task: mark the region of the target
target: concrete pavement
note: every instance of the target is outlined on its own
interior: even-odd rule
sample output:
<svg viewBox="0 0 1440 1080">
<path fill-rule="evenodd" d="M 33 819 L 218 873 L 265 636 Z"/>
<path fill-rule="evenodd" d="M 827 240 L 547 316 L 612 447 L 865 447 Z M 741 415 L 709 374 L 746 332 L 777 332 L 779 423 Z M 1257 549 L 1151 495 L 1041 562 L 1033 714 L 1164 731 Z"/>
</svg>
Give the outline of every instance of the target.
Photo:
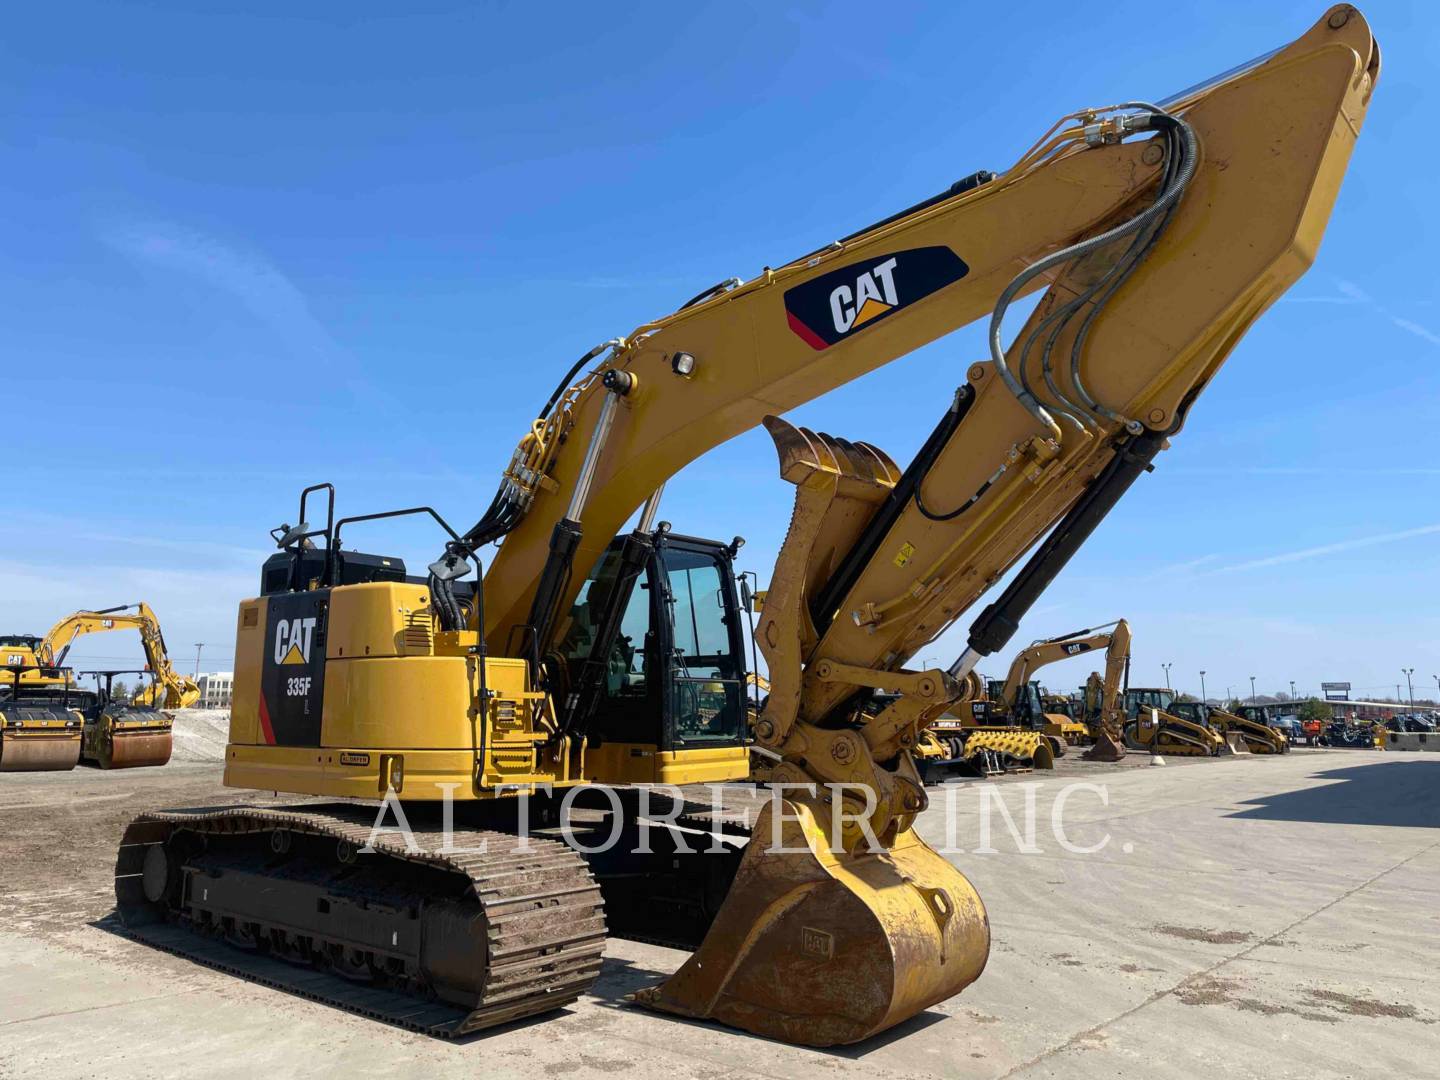
<svg viewBox="0 0 1440 1080">
<path fill-rule="evenodd" d="M 175 766 L 161 771 L 0 776 L 0 1077 L 183 1077 L 465 1075 L 578 1078 L 623 1075 L 706 1078 L 823 1076 L 1050 1077 L 1431 1077 L 1440 1050 L 1440 758 L 1359 751 L 1298 751 L 1282 758 L 1248 757 L 1114 769 L 1063 759 L 1057 772 L 940 787 L 919 826 L 930 842 L 964 849 L 951 856 L 974 881 L 989 909 L 995 941 L 987 971 L 968 991 L 867 1044 L 827 1052 L 798 1048 L 636 1010 L 623 997 L 675 969 L 682 952 L 613 940 L 595 993 L 561 1013 L 452 1044 L 417 1036 L 226 976 L 133 943 L 112 927 L 109 873 L 120 822 L 143 808 L 227 800 L 213 766 Z M 981 803 L 999 797 L 1018 824 L 1033 794 L 1038 824 L 1032 853 L 1026 853 L 994 812 L 989 845 L 981 843 Z M 1050 827 L 1056 799 L 1064 801 L 1064 842 L 1094 853 L 1067 851 Z M 1098 785 L 1061 794 L 1072 781 Z"/>
</svg>

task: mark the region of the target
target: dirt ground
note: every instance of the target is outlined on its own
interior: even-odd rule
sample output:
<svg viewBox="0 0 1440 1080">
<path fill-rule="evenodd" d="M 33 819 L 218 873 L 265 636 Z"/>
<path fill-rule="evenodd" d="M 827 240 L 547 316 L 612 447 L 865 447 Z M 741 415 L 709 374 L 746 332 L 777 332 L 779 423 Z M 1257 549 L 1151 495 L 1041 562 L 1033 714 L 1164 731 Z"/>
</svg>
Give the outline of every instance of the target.
<svg viewBox="0 0 1440 1080">
<path fill-rule="evenodd" d="M 598 983 L 582 1001 L 547 1016 L 451 1043 L 416 1035 L 213 971 L 128 940 L 114 921 L 111 870 L 123 825 L 144 809 L 234 802 L 214 763 L 179 763 L 153 770 L 0 775 L 0 1077 L 250 1077 L 267 1071 L 286 1076 L 476 1075 L 519 1078 L 630 1075 L 703 1078 L 823 1076 L 940 1077 L 1273 1077 L 1433 1076 L 1440 1045 L 1440 755 L 1300 750 L 1281 758 L 1248 757 L 1151 765 L 1142 754 L 1110 767 L 1063 758 L 1054 772 L 938 786 L 916 828 L 934 847 L 946 846 L 987 903 L 994 938 L 988 967 L 973 987 L 867 1043 L 825 1051 L 782 1045 L 712 1025 L 656 1016 L 628 1004 L 626 995 L 675 971 L 686 954 L 657 946 L 612 939 Z M 976 838 L 979 807 L 990 791 L 1015 810 L 1034 797 L 1042 832 L 1032 852 L 998 829 L 990 852 Z M 1074 844 L 1101 847 L 1087 855 L 1059 849 L 1045 831 L 1072 780 L 1092 784 L 1070 800 L 1066 829 Z"/>
</svg>

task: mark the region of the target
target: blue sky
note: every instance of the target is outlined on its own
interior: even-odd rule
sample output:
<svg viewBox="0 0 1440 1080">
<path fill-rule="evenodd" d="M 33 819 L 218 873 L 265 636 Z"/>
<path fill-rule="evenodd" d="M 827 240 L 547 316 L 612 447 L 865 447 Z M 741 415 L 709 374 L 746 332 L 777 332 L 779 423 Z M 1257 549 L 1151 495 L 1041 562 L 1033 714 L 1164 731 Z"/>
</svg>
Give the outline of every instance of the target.
<svg viewBox="0 0 1440 1080">
<path fill-rule="evenodd" d="M 206 641 L 206 668 L 229 667 L 236 601 L 255 592 L 271 525 L 292 520 L 299 487 L 332 479 L 347 513 L 429 502 L 462 528 L 488 503 L 509 450 L 562 371 L 589 346 L 670 310 L 709 283 L 804 253 L 980 168 L 1003 169 L 1059 114 L 1087 104 L 1164 96 L 1300 35 L 1323 4 L 1175 5 L 746 4 L 694 5 L 365 4 L 295 5 L 58 3 L 13 12 L 0 52 L 7 121 L 0 129 L 0 318 L 9 499 L 0 522 L 0 632 L 39 632 L 71 609 L 148 599 L 180 659 Z M 1343 678 L 1376 695 L 1416 668 L 1418 689 L 1440 674 L 1440 305 L 1435 271 L 1437 154 L 1424 123 L 1440 109 L 1440 25 L 1423 3 L 1364 4 L 1385 53 L 1382 80 L 1316 266 L 1242 342 L 1177 439 L 1034 609 L 1014 644 L 1127 615 L 1135 626 L 1135 682 L 1158 683 L 1169 660 L 1177 687 L 1240 688 L 1255 674 L 1262 690 Z M 794 421 L 873 442 L 908 461 L 984 342 L 976 325 L 796 411 Z M 663 515 L 685 532 L 749 538 L 741 562 L 766 576 L 788 520 L 792 489 L 778 478 L 768 437 L 755 431 L 711 453 L 669 485 Z M 434 553 L 427 531 L 374 527 L 356 541 L 421 562 Z M 77 647 L 80 663 L 137 657 L 127 634 Z M 1075 664 L 1052 682 L 1073 687 L 1089 669 Z M 953 638 L 927 653 L 951 659 L 968 618 Z"/>
</svg>

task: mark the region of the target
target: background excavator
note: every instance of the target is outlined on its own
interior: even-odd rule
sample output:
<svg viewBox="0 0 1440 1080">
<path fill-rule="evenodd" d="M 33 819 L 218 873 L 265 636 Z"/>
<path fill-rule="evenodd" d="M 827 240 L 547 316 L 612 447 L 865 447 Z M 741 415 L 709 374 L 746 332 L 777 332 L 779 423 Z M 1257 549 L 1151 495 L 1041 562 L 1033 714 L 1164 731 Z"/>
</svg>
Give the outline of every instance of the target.
<svg viewBox="0 0 1440 1080">
<path fill-rule="evenodd" d="M 11 647 L 10 652 L 28 657 L 29 667 L 18 677 L 33 699 L 44 688 L 57 694 L 71 687 L 66 700 L 83 711 L 84 730 L 80 758 L 106 769 L 165 765 L 172 752 L 172 718 L 160 709 L 190 708 L 201 696 L 195 682 L 177 672 L 169 659 L 159 621 L 145 602 L 100 610 L 80 610 L 58 621 L 43 638 L 21 637 L 10 639 L 27 645 Z M 75 640 L 85 634 L 131 629 L 139 632 L 150 681 L 135 701 L 116 700 L 105 685 L 94 692 L 75 689 L 72 675 L 63 664 Z M 54 768 L 74 767 L 56 754 Z"/>
<path fill-rule="evenodd" d="M 1124 619 L 1052 638 L 1038 640 L 1016 654 L 1004 680 L 992 680 L 967 690 L 963 700 L 932 722 L 914 748 L 925 778 L 964 770 L 984 777 L 1019 768 L 1050 768 L 1067 747 L 1091 743 L 1104 738 L 1099 725 L 1046 709 L 1040 684 L 1033 674 L 1045 666 L 1102 648 L 1107 650 L 1107 669 L 1113 673 L 1111 703 L 1114 707 L 1114 690 L 1128 662 L 1131 637 L 1128 624 Z M 1124 751 L 1091 756 L 1116 761 Z"/>
<path fill-rule="evenodd" d="M 1129 656 L 1131 634 L 1127 620 L 1119 619 L 1114 622 L 1035 642 L 1017 654 L 996 697 L 1001 714 L 1010 718 L 1013 723 L 1031 726 L 1052 736 L 1061 737 L 1070 745 L 1078 745 L 1092 741 L 1090 725 L 1064 714 L 1046 712 L 1038 683 L 1032 678 L 1039 669 L 1054 663 L 1101 649 L 1107 652 L 1107 670 L 1123 671 Z"/>
<path fill-rule="evenodd" d="M 1002 175 L 979 171 L 920 203 L 742 283 L 733 279 L 581 357 L 528 426 L 491 505 L 472 528 L 456 532 L 427 506 L 335 521 L 331 489 L 323 528 L 306 520 L 278 529 L 259 595 L 239 604 L 227 786 L 373 801 L 150 811 L 126 828 L 115 868 L 118 914 L 137 937 L 227 969 L 436 1035 L 454 1035 L 554 1009 L 581 995 L 597 976 L 606 931 L 691 944 L 696 951 L 671 978 L 634 996 L 640 1005 L 814 1046 L 861 1041 L 958 992 L 980 975 L 988 956 L 989 924 L 976 891 L 912 826 L 928 802 L 909 750 L 932 720 L 964 698 L 978 660 L 1003 648 L 1030 605 L 1171 438 L 1244 331 L 1306 269 L 1321 236 L 1379 71 L 1379 52 L 1361 15 L 1341 5 L 1290 46 L 1158 105 L 1138 101 L 1068 114 Z M 772 435 L 796 504 L 755 631 L 771 687 L 752 728 L 747 722 L 745 644 L 730 544 L 679 535 L 657 519 L 662 485 L 708 449 L 762 423 Z M 973 365 L 923 448 L 903 471 L 879 448 L 794 427 L 777 415 L 985 315 L 991 355 Z M 397 560 L 343 549 L 344 527 L 396 513 L 430 516 L 448 539 L 422 579 Z M 945 669 L 905 666 L 1013 568 L 1011 581 L 972 624 L 964 651 Z M 703 785 L 748 777 L 750 741 L 772 757 L 771 791 L 708 792 Z M 586 856 L 553 836 L 552 814 L 579 806 Z M 1011 302 L 1039 291 L 1039 303 L 1008 348 L 1004 323 Z M 540 823 L 527 844 L 513 836 L 528 809 Z M 377 799 L 382 814 L 412 827 L 374 834 Z M 667 795 L 634 786 L 642 781 L 692 786 Z M 500 539 L 483 574 L 463 580 Z"/>
<path fill-rule="evenodd" d="M 62 664 L 76 638 L 87 634 L 132 629 L 139 633 L 148 671 L 154 678 L 141 693 L 142 700 L 137 704 L 156 704 L 168 709 L 189 708 L 199 700 L 201 691 L 194 681 L 176 671 L 170 659 L 158 618 L 148 604 L 142 602 L 99 610 L 82 610 L 65 617 L 55 624 L 41 641 L 37 650 L 37 658 L 42 665 Z"/>
</svg>

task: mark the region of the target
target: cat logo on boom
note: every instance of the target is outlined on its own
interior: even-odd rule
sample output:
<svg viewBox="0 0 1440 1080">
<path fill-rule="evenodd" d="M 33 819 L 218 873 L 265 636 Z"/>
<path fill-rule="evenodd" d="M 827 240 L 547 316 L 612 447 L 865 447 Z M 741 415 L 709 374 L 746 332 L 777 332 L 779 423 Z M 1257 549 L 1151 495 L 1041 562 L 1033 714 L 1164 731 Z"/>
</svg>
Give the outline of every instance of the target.
<svg viewBox="0 0 1440 1080">
<path fill-rule="evenodd" d="M 310 660 L 312 642 L 317 618 L 310 616 L 291 619 L 281 619 L 276 623 L 273 654 L 275 663 L 285 665 L 307 665 Z"/>
<path fill-rule="evenodd" d="M 935 246 L 882 254 L 829 271 L 787 291 L 783 298 L 790 328 L 815 350 L 822 350 L 963 278 L 970 268 L 949 247 Z"/>
</svg>

